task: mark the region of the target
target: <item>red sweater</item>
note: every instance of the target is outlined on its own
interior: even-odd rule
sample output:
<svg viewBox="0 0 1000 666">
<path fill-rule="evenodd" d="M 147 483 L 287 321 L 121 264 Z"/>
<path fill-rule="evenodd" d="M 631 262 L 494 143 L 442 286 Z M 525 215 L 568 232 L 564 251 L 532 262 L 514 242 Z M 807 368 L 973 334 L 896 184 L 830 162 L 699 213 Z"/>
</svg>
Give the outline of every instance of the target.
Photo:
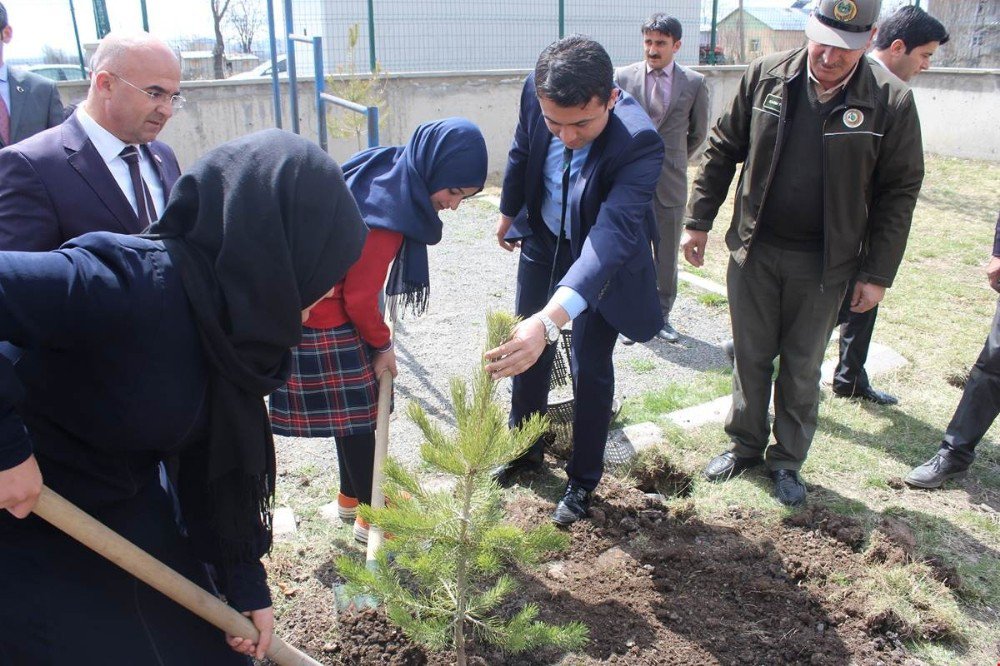
<svg viewBox="0 0 1000 666">
<path fill-rule="evenodd" d="M 348 271 L 344 279 L 336 285 L 331 296 L 324 299 L 313 308 L 304 326 L 316 329 L 333 328 L 350 322 L 354 324 L 363 340 L 378 350 L 389 347 L 390 333 L 378 306 L 379 295 L 384 286 L 389 266 L 397 254 L 403 242 L 403 235 L 392 231 L 372 229 L 367 236 L 360 258 Z"/>
</svg>

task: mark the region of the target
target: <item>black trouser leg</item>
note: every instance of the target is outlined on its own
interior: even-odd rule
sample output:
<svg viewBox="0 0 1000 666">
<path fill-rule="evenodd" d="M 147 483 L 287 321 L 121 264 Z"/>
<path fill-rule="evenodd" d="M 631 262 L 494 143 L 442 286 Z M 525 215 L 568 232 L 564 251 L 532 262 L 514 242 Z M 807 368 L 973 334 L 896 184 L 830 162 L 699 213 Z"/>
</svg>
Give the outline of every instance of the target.
<svg viewBox="0 0 1000 666">
<path fill-rule="evenodd" d="M 541 310 L 550 298 L 549 289 L 555 245 L 555 236 L 550 233 L 546 235 L 533 234 L 523 240 L 519 259 L 515 308 L 517 316 L 528 317 Z M 535 413 L 546 413 L 552 366 L 556 350 L 555 345 L 548 345 L 532 368 L 513 378 L 511 408 L 509 422 L 511 427 L 515 427 Z M 559 281 L 572 264 L 571 250 L 567 240 L 560 243 L 558 260 L 559 265 L 555 273 L 555 283 Z M 544 438 L 537 441 L 524 456 L 541 460 L 544 444 Z"/>
<path fill-rule="evenodd" d="M 345 495 L 357 498 L 361 504 L 371 504 L 372 482 L 374 467 L 375 433 L 363 433 L 352 435 L 336 437 L 341 492 Z"/>
<path fill-rule="evenodd" d="M 602 477 L 604 456 L 611 417 L 611 407 L 614 391 L 613 351 L 617 338 L 617 333 L 599 312 L 584 311 L 574 321 L 571 359 L 576 400 L 573 427 L 573 451 L 566 469 L 568 476 L 587 490 L 594 490 Z"/>
<path fill-rule="evenodd" d="M 832 385 L 837 393 L 852 395 L 869 387 L 870 383 L 865 366 L 873 334 L 878 309 L 877 305 L 867 312 L 855 313 L 850 310 L 851 300 L 855 284 L 853 280 L 848 286 L 837 320 L 840 325 L 839 348 L 839 361 L 834 374 Z"/>
<path fill-rule="evenodd" d="M 990 331 L 981 353 L 972 369 L 961 398 L 941 443 L 940 452 L 957 463 L 964 465 L 971 464 L 975 457 L 975 448 L 1000 412 L 1000 304 L 999 302 Z"/>
</svg>

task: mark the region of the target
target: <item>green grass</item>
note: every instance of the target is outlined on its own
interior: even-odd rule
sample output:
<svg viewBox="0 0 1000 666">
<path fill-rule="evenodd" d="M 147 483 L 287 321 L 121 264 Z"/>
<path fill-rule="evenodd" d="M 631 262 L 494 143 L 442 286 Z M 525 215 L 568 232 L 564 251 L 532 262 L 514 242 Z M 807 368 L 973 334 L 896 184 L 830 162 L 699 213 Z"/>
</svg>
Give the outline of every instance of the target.
<svg viewBox="0 0 1000 666">
<path fill-rule="evenodd" d="M 725 296 L 712 292 L 705 292 L 697 295 L 697 301 L 703 305 L 710 307 L 722 307 L 728 305 L 728 300 Z"/>
<path fill-rule="evenodd" d="M 674 411 L 706 402 L 725 395 L 731 391 L 731 371 L 715 370 L 702 373 L 696 380 L 666 384 L 663 388 L 645 393 L 625 400 L 622 411 L 617 420 L 617 427 L 634 423 L 660 420 L 662 416 Z"/>
<path fill-rule="evenodd" d="M 645 374 L 653 371 L 657 368 L 657 364 L 649 359 L 639 358 L 637 359 L 630 359 L 628 363 L 631 369 L 635 372 L 641 374 Z"/>
</svg>

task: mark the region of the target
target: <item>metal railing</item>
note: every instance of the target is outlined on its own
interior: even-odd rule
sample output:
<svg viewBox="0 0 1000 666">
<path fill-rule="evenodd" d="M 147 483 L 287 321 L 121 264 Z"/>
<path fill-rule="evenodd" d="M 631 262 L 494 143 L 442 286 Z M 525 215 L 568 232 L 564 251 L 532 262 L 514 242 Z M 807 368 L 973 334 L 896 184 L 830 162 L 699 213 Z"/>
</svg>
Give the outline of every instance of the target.
<svg viewBox="0 0 1000 666">
<path fill-rule="evenodd" d="M 250 0 L 230 4 L 222 29 L 228 39 L 227 53 L 248 49 L 261 58 L 274 60 L 288 47 L 284 37 L 269 42 L 264 33 L 276 24 L 276 33 L 323 37 L 325 70 L 331 73 L 358 60 L 358 69 L 390 73 L 530 69 L 542 48 L 561 35 L 578 32 L 590 35 L 605 46 L 617 66 L 642 59 L 640 25 L 654 8 L 647 0 L 616 0 L 611 16 L 606 0 L 469 0 L 459 3 L 449 0 Z M 175 7 L 170 3 L 142 2 L 143 13 L 135 0 L 124 3 L 136 7 L 131 14 L 115 2 L 81 0 L 36 0 L 8 4 L 9 20 L 17 31 L 11 45 L 4 45 L 4 60 L 13 65 L 74 62 L 85 65 L 82 44 L 102 35 L 110 26 L 121 31 L 145 26 L 180 52 L 203 52 L 213 48 L 211 20 L 192 23 L 178 33 Z M 805 40 L 801 22 L 792 21 L 792 0 L 780 8 L 769 2 L 767 14 L 762 2 L 743 0 L 674 0 L 662 7 L 681 21 L 684 35 L 676 60 L 682 64 L 742 64 L 769 53 L 800 46 Z M 984 0 L 882 0 L 883 18 L 907 3 L 928 9 L 947 26 L 952 38 L 935 53 L 934 67 L 996 67 L 1000 61 L 1000 30 L 996 28 L 997 2 Z M 260 35 L 247 46 L 234 40 L 229 20 L 236 16 L 257 22 Z M 212 76 L 210 68 L 192 70 L 191 78 Z M 805 17 L 815 0 L 795 3 Z M 347 47 L 350 29 L 357 30 L 356 42 Z M 281 9 L 295 7 L 294 26 L 289 13 Z M 306 49 L 297 42 L 301 61 Z M 260 17 L 266 4 L 267 24 Z M 775 12 L 788 13 L 783 21 Z"/>
<path fill-rule="evenodd" d="M 366 106 L 330 94 L 325 91 L 325 69 L 323 59 L 323 42 L 322 37 L 295 34 L 292 30 L 293 23 L 292 0 L 284 0 L 284 11 L 286 34 L 286 61 L 288 78 L 291 130 L 296 134 L 300 133 L 298 93 L 298 78 L 295 54 L 295 43 L 311 44 L 314 73 L 314 99 L 317 122 L 318 143 L 325 152 L 328 148 L 328 130 L 326 120 L 327 105 L 334 105 L 364 115 L 367 121 L 368 148 L 377 147 L 380 143 L 379 130 L 379 110 L 377 106 Z M 277 42 L 274 27 L 273 0 L 268 0 L 269 37 L 271 44 L 271 63 L 272 93 L 274 101 L 275 123 L 278 128 L 282 127 L 282 112 L 277 57 L 275 46 Z"/>
</svg>

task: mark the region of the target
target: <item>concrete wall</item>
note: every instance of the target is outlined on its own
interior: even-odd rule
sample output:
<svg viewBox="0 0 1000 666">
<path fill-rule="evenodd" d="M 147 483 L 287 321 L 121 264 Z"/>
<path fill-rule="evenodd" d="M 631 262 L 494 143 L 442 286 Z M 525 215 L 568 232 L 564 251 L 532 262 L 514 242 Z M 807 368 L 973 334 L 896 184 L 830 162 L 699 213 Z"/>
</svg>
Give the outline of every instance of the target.
<svg viewBox="0 0 1000 666">
<path fill-rule="evenodd" d="M 526 70 L 477 74 L 398 76 L 392 77 L 386 90 L 387 98 L 380 138 L 383 145 L 404 144 L 416 126 L 423 122 L 456 115 L 468 117 L 482 128 L 490 155 L 489 167 L 491 180 L 498 180 L 502 175 L 517 119 L 519 97 Z M 173 116 L 159 137 L 173 147 L 183 168 L 214 146 L 247 133 L 274 126 L 270 79 L 263 80 L 185 81 L 182 86 L 187 105 Z M 317 136 L 313 80 L 300 80 L 298 85 L 301 134 L 315 140 Z M 341 162 L 358 150 L 366 147 L 366 137 L 362 135 L 359 143 L 357 138 L 329 138 L 329 153 Z M 79 101 L 86 96 L 86 85 L 66 83 L 59 88 L 65 103 Z M 287 81 L 282 81 L 283 128 L 290 129 Z M 328 115 L 351 113 L 338 109 L 331 109 Z"/>
<path fill-rule="evenodd" d="M 917 76 L 913 81 L 914 94 L 921 120 L 924 149 L 929 152 L 956 157 L 1000 161 L 1000 123 L 997 112 L 1000 107 L 1000 69 L 932 69 Z"/>
<path fill-rule="evenodd" d="M 491 182 L 497 182 L 501 178 L 517 118 L 519 95 L 526 70 L 457 74 L 392 76 L 387 87 L 386 113 L 381 136 L 383 145 L 404 144 L 414 128 L 422 122 L 453 115 L 466 116 L 481 126 L 489 148 Z M 1000 161 L 1000 140 L 995 111 L 1000 105 L 1000 70 L 933 70 L 917 76 L 915 91 L 923 129 L 924 146 L 927 151 L 952 156 Z M 160 137 L 174 147 L 183 168 L 208 149 L 246 133 L 274 126 L 270 81 L 186 81 L 182 87 L 189 104 L 168 123 Z M 712 118 L 717 118 L 735 95 L 743 68 L 739 66 L 701 67 L 709 82 Z M 303 135 L 316 139 L 316 119 L 312 100 L 313 82 L 299 81 L 299 108 Z M 330 154 L 341 161 L 360 148 L 356 139 L 330 139 Z M 65 102 L 80 101 L 86 94 L 85 84 L 68 82 L 59 84 Z M 284 127 L 289 129 L 287 83 L 283 82 Z"/>
</svg>

